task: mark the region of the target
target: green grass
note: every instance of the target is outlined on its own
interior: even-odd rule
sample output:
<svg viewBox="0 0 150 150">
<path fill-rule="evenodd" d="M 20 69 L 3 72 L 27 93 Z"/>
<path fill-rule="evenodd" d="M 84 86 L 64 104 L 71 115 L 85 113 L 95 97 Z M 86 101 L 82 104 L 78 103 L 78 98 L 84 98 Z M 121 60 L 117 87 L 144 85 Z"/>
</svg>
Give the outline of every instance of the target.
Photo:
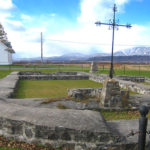
<svg viewBox="0 0 150 150">
<path fill-rule="evenodd" d="M 5 70 L 0 70 L 0 79 L 1 79 L 5 77 L 11 73 L 13 71 Z"/>
<path fill-rule="evenodd" d="M 115 73 L 113 74 L 117 75 L 121 75 L 134 76 L 140 76 L 149 77 L 150 79 L 150 71 L 141 70 L 140 72 L 137 70 L 133 70 L 129 69 L 131 70 L 126 70 L 124 74 L 124 71 L 121 69 L 115 69 L 114 71 Z M 109 69 L 105 69 L 105 70 L 100 69 L 96 74 L 109 74 Z"/>
<path fill-rule="evenodd" d="M 148 82 L 141 82 L 141 84 L 148 85 L 150 85 L 150 83 Z"/>
<path fill-rule="evenodd" d="M 110 120 L 128 120 L 139 119 L 140 115 L 139 111 L 125 111 L 121 112 L 107 111 L 100 111 L 103 116 L 104 116 L 105 120 L 109 121 Z M 150 113 L 148 113 L 147 117 L 150 119 Z"/>
<path fill-rule="evenodd" d="M 17 98 L 38 98 L 55 97 L 66 97 L 67 95 L 67 89 L 70 88 L 101 88 L 102 86 L 102 84 L 98 83 L 88 80 L 46 80 L 42 81 L 28 80 L 20 80 L 19 82 L 18 89 L 15 94 L 14 97 Z"/>
</svg>

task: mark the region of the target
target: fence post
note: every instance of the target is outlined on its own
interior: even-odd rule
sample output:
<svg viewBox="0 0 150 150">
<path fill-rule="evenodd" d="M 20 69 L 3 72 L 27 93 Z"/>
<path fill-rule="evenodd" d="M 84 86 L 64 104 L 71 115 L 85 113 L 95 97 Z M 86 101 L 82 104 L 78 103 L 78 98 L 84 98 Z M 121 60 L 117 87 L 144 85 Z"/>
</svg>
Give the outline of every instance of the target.
<svg viewBox="0 0 150 150">
<path fill-rule="evenodd" d="M 125 73 L 125 64 L 124 66 L 124 75 Z"/>
<path fill-rule="evenodd" d="M 146 114 L 147 115 L 149 110 L 148 110 L 147 106 L 143 105 L 141 107 L 140 105 L 139 111 L 141 115 L 141 117 L 139 119 L 139 130 L 138 145 L 138 150 L 145 150 L 146 136 L 147 122 L 148 118 L 147 120 Z"/>
</svg>

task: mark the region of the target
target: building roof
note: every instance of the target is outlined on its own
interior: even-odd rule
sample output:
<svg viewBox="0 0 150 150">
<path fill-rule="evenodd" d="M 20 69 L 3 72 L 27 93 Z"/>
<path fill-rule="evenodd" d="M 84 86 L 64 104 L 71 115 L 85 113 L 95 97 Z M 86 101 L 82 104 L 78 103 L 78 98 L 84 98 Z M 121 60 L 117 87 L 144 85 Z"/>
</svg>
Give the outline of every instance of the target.
<svg viewBox="0 0 150 150">
<path fill-rule="evenodd" d="M 15 53 L 15 51 L 11 48 L 6 48 L 5 50 L 11 53 Z"/>
<path fill-rule="evenodd" d="M 11 46 L 7 46 L 4 42 L 0 41 L 0 43 L 4 45 L 6 48 L 5 50 L 11 53 L 15 53 L 15 52 L 12 48 Z"/>
</svg>

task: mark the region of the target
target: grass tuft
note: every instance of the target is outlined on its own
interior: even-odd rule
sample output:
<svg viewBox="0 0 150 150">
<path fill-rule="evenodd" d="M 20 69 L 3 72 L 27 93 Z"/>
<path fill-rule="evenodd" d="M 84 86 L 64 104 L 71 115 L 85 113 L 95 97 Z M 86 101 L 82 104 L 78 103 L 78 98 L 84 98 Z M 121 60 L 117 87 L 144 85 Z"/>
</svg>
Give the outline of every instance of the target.
<svg viewBox="0 0 150 150">
<path fill-rule="evenodd" d="M 70 108 L 60 103 L 58 103 L 57 106 L 57 108 L 62 109 L 70 109 Z"/>
</svg>

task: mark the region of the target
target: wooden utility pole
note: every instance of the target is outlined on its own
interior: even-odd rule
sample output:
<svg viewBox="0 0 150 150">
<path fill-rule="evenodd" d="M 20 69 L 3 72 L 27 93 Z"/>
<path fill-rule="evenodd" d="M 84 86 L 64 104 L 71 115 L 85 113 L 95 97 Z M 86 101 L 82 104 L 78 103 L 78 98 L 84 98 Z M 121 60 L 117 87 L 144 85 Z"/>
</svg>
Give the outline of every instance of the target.
<svg viewBox="0 0 150 150">
<path fill-rule="evenodd" d="M 41 63 L 43 63 L 43 36 L 41 31 Z"/>
<path fill-rule="evenodd" d="M 113 78 L 113 70 L 114 72 L 113 67 L 113 58 L 114 44 L 114 39 L 115 29 L 118 29 L 119 26 L 130 28 L 133 27 L 129 24 L 125 25 L 121 25 L 117 22 L 115 16 L 116 18 L 116 14 L 114 14 L 118 11 L 117 10 L 116 4 L 114 4 L 113 11 L 113 20 L 109 20 L 111 21 L 108 23 L 102 23 L 98 21 L 99 22 L 95 22 L 95 24 L 99 26 L 102 25 L 106 25 L 110 26 L 113 30 L 112 35 L 112 47 L 111 60 L 111 64 L 109 76 L 111 78 Z"/>
</svg>

